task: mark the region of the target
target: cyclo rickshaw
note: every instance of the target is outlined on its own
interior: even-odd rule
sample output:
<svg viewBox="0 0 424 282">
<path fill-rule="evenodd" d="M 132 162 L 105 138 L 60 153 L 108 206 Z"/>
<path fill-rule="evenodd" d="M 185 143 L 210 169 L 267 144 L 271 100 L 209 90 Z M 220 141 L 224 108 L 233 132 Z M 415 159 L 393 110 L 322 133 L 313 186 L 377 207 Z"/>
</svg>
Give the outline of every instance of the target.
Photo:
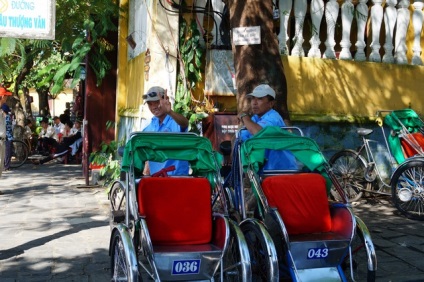
<svg viewBox="0 0 424 282">
<path fill-rule="evenodd" d="M 251 281 L 251 276 L 249 252 L 242 232 L 237 224 L 228 217 L 226 199 L 222 187 L 222 181 L 219 173 L 222 156 L 213 150 L 210 141 L 206 138 L 190 133 L 152 133 L 136 132 L 131 135 L 123 151 L 121 179 L 114 183 L 110 192 L 111 208 L 111 233 L 110 248 L 112 281 L 139 281 L 143 280 L 168 281 Z M 154 175 L 143 175 L 146 161 L 164 162 L 169 159 L 188 161 L 190 166 L 190 174 L 181 176 L 167 175 L 174 167 L 165 168 Z"/>
<path fill-rule="evenodd" d="M 377 264 L 376 255 L 369 231 L 363 221 L 353 213 L 345 198 L 341 187 L 315 141 L 309 138 L 288 132 L 287 129 L 276 127 L 266 127 L 243 143 L 237 138 L 234 146 L 232 171 L 226 182 L 226 190 L 233 200 L 231 208 L 237 210 L 240 215 L 239 223 L 248 244 L 251 260 L 252 276 L 254 281 L 331 281 L 374 281 Z M 289 150 L 295 157 L 299 168 L 294 170 L 281 169 L 269 171 L 263 170 L 268 150 Z M 258 204 L 252 216 L 246 211 L 245 189 L 249 182 Z M 328 192 L 332 185 L 336 186 L 345 203 L 333 203 L 328 200 Z"/>
<path fill-rule="evenodd" d="M 373 130 L 365 128 L 358 128 L 357 132 L 363 141 L 358 150 L 345 149 L 334 154 L 330 160 L 333 171 L 343 184 L 343 189 L 349 201 L 358 201 L 365 192 L 373 194 L 391 196 L 394 205 L 402 214 L 411 219 L 424 220 L 424 122 L 413 109 L 403 109 L 401 110 L 379 110 L 376 115 L 376 120 L 381 129 L 384 140 L 388 161 L 378 157 L 378 152 L 375 148 L 378 142 L 369 138 Z M 390 171 L 386 177 L 384 166 Z"/>
</svg>

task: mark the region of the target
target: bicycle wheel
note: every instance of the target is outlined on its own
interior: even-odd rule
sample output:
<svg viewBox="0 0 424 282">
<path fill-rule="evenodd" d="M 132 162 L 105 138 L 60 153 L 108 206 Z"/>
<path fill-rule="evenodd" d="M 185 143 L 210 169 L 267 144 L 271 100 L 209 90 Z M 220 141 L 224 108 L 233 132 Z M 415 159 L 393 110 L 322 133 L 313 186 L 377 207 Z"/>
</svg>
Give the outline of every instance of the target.
<svg viewBox="0 0 424 282">
<path fill-rule="evenodd" d="M 364 281 L 371 282 L 375 281 L 376 277 L 376 271 L 368 269 L 368 255 L 363 234 L 359 227 L 357 226 L 355 235 L 351 243 L 351 251 L 352 257 L 350 260 L 350 255 L 346 256 L 346 257 L 342 264 L 342 268 L 347 281 Z"/>
<path fill-rule="evenodd" d="M 12 150 L 10 166 L 12 168 L 17 168 L 21 166 L 27 161 L 29 152 L 29 148 L 28 147 L 23 141 L 19 140 L 12 140 Z"/>
<path fill-rule="evenodd" d="M 357 201 L 361 198 L 363 194 L 363 190 L 369 189 L 372 184 L 365 180 L 366 167 L 366 163 L 364 159 L 353 150 L 344 150 L 339 152 L 332 156 L 329 162 L 337 179 L 341 185 L 347 197 L 348 202 L 352 202 Z M 341 200 L 341 197 L 333 187 L 331 193 L 336 200 Z"/>
<path fill-rule="evenodd" d="M 127 262 L 126 258 L 125 249 L 123 244 L 121 235 L 117 231 L 113 235 L 113 240 L 111 246 L 111 281 L 126 281 L 130 280 L 131 275 L 130 274 L 130 268 Z M 137 277 L 134 278 L 137 279 Z"/>
<path fill-rule="evenodd" d="M 418 220 L 424 220 L 424 158 L 421 158 L 413 160 L 406 160 L 394 173 L 391 181 L 392 195 L 392 199 L 395 206 L 400 212 L 408 218 Z"/>
<path fill-rule="evenodd" d="M 125 189 L 122 185 L 121 182 L 118 182 L 114 183 L 111 189 L 109 197 L 111 210 L 111 223 L 116 224 L 124 221 L 125 219 L 126 200 L 125 197 Z"/>
<path fill-rule="evenodd" d="M 278 260 L 274 244 L 270 236 L 265 229 L 259 226 L 260 223 L 248 220 L 243 222 L 240 227 L 245 237 L 248 246 L 251 263 L 252 275 L 252 281 L 279 281 L 278 268 Z"/>
</svg>

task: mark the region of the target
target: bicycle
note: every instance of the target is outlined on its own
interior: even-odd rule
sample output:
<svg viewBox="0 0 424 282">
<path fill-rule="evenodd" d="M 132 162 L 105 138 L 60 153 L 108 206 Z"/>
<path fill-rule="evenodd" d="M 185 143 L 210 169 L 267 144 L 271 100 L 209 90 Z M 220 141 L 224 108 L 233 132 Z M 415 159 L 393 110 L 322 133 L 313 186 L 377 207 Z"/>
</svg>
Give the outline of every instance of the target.
<svg viewBox="0 0 424 282">
<path fill-rule="evenodd" d="M 14 139 L 16 140 L 12 140 L 12 152 L 11 157 L 10 168 L 17 168 L 21 166 L 27 161 L 29 154 L 29 148 L 25 141 Z"/>
<path fill-rule="evenodd" d="M 396 208 L 403 214 L 411 219 L 424 220 L 424 151 L 412 134 L 420 133 L 424 123 L 412 109 L 392 111 L 378 111 L 376 120 L 382 131 L 388 156 L 391 173 L 390 180 L 384 177 L 375 153 L 370 146 L 371 142 L 378 142 L 367 137 L 372 133 L 373 129 L 358 128 L 357 132 L 362 140 L 362 144 L 357 150 L 345 149 L 334 154 L 329 161 L 332 170 L 342 185 L 349 202 L 357 201 L 362 197 L 364 192 L 390 196 Z M 391 128 L 391 134 L 387 138 L 383 127 L 384 123 Z M 337 194 L 332 190 L 333 197 L 337 200 Z M 406 151 L 413 151 L 413 153 L 405 154 Z M 408 146 L 414 148 L 411 150 Z"/>
</svg>

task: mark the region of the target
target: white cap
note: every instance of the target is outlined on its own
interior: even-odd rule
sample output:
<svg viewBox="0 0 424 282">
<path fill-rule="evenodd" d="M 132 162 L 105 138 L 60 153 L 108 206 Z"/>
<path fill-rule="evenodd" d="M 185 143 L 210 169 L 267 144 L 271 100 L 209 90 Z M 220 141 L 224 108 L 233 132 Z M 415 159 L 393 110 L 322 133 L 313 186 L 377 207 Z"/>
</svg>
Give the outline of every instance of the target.
<svg viewBox="0 0 424 282">
<path fill-rule="evenodd" d="M 252 93 L 246 94 L 251 96 L 261 98 L 259 97 L 264 97 L 268 95 L 274 98 L 275 100 L 275 92 L 269 85 L 265 84 L 261 84 L 254 88 L 254 89 Z"/>
<path fill-rule="evenodd" d="M 147 91 L 147 94 L 143 95 L 143 98 L 144 102 L 153 101 L 158 101 L 160 98 L 160 96 L 163 97 L 165 93 L 165 91 L 162 87 L 156 86 L 152 87 Z"/>
</svg>

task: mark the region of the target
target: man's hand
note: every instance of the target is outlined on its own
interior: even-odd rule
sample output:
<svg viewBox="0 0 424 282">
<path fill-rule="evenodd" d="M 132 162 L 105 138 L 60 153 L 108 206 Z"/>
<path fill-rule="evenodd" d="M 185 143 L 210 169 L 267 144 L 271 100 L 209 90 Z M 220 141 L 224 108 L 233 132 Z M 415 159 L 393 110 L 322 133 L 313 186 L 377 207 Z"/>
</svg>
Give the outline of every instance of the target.
<svg viewBox="0 0 424 282">
<path fill-rule="evenodd" d="M 167 91 L 166 90 L 163 97 L 160 97 L 160 106 L 163 111 L 167 114 L 168 114 L 172 111 L 171 104 L 169 100 L 167 95 Z"/>
</svg>

